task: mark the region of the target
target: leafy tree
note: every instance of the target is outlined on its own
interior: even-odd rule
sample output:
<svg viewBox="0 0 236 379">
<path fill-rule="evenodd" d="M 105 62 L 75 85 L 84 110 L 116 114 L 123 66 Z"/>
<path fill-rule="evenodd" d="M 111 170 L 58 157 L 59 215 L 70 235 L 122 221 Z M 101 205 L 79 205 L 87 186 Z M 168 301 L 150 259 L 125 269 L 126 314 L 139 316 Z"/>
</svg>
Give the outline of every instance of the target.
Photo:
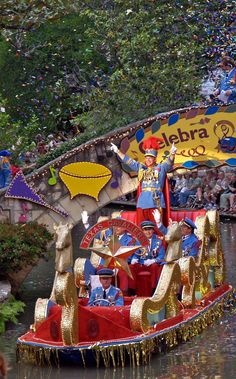
<svg viewBox="0 0 236 379">
<path fill-rule="evenodd" d="M 2 50 L 2 62 L 0 78 L 4 94 L 8 99 L 8 105 L 12 115 L 27 121 L 31 117 L 35 114 L 40 118 L 42 128 L 46 128 L 49 131 L 55 129 L 55 122 L 66 124 L 67 120 L 73 116 L 74 110 L 77 113 L 82 111 L 78 107 L 75 95 L 81 91 L 88 91 L 92 84 L 90 83 L 98 67 L 106 66 L 106 59 L 94 49 L 93 45 L 92 36 L 87 35 L 87 29 L 92 28 L 89 17 L 85 14 L 79 14 L 66 17 L 60 21 L 56 21 L 45 24 L 36 31 L 29 34 L 26 42 L 31 50 L 35 49 L 32 55 L 29 59 L 17 52 L 15 54 L 12 48 Z M 8 70 L 8 76 L 3 74 Z"/>
<path fill-rule="evenodd" d="M 16 141 L 16 136 L 18 132 L 20 125 L 19 123 L 12 121 L 9 115 L 6 111 L 6 102 L 0 95 L 0 150 L 9 149 Z"/>
<path fill-rule="evenodd" d="M 41 131 L 41 127 L 37 116 L 33 115 L 30 120 L 26 123 L 14 121 L 7 112 L 6 101 L 0 95 L 0 150 L 8 149 L 13 152 L 14 161 L 17 161 L 19 154 L 28 150 L 32 150 L 35 146 L 34 142 L 33 142 L 35 135 Z"/>
<path fill-rule="evenodd" d="M 207 2 L 184 0 L 155 1 L 151 0 L 108 0 L 104 1 L 90 0 L 73 2 L 74 14 L 67 1 L 53 2 L 40 2 L 22 0 L 18 5 L 19 18 L 14 18 L 14 12 L 7 14 L 5 9 L 4 40 L 0 46 L 0 84 L 11 115 L 26 121 L 37 115 L 40 127 L 45 133 L 61 128 L 66 129 L 74 124 L 88 130 L 88 135 L 96 136 L 114 128 L 156 113 L 192 104 L 198 101 L 198 90 L 204 73 L 209 66 L 209 49 L 215 33 L 230 22 L 230 4 L 236 2 L 214 0 Z M 28 2 L 32 9 L 27 13 Z M 10 4 L 14 3 L 9 0 L 2 3 Z M 219 14 L 218 24 L 214 21 Z M 15 32 L 13 25 L 18 25 Z"/>
<path fill-rule="evenodd" d="M 41 258 L 47 258 L 48 254 L 47 247 L 48 243 L 54 238 L 48 231 L 45 226 L 31 222 L 24 225 L 20 224 L 11 225 L 9 224 L 0 224 L 0 271 L 2 276 L 6 276 L 8 273 L 17 272 L 26 266 L 35 264 L 36 261 Z"/>
</svg>

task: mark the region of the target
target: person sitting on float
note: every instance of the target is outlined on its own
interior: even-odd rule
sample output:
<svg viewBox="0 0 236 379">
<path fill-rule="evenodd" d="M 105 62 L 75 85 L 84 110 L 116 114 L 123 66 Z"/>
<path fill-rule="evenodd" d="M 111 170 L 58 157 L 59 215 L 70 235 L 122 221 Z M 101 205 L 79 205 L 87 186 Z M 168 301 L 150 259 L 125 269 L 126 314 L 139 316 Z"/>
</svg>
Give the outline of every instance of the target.
<svg viewBox="0 0 236 379">
<path fill-rule="evenodd" d="M 114 305 L 119 306 L 123 306 L 124 304 L 124 300 L 122 292 L 120 289 L 112 285 L 111 284 L 114 273 L 112 269 L 106 268 L 102 268 L 104 269 L 100 269 L 97 273 L 99 275 L 100 283 L 101 281 L 101 286 L 97 287 L 93 290 L 92 291 L 90 297 L 89 296 L 88 306 L 110 306 Z"/>
<path fill-rule="evenodd" d="M 121 246 L 130 246 L 139 245 L 139 242 L 129 234 L 125 228 L 120 226 L 116 226 L 115 228 L 114 226 L 114 232 L 118 239 Z M 128 278 L 127 273 L 123 270 L 119 269 L 117 273 L 117 277 L 119 282 L 119 286 L 122 291 L 124 295 L 128 295 Z M 132 259 L 135 255 L 135 252 L 134 254 L 130 256 L 127 260 L 128 264 L 130 264 L 132 260 Z M 123 219 L 118 215 L 117 217 L 113 217 L 115 216 L 115 211 L 112 215 L 112 219 L 113 218 Z"/>
<path fill-rule="evenodd" d="M 198 238 L 194 233 L 194 230 L 198 228 L 196 226 L 195 224 L 192 220 L 187 217 L 185 217 L 181 222 L 182 245 L 182 256 L 184 257 L 191 256 L 195 258 L 198 256 L 199 252 L 199 246 L 201 245 L 201 241 Z"/>
<path fill-rule="evenodd" d="M 126 229 L 120 226 L 116 226 L 114 229 L 114 233 L 118 238 L 119 242 L 121 246 L 134 246 L 138 242 L 128 233 Z M 96 268 L 90 260 L 91 259 L 86 259 L 84 267 L 84 272 L 85 282 L 88 286 L 90 282 L 90 275 L 96 275 L 98 271 L 103 268 L 104 260 L 98 256 L 98 264 Z M 103 230 L 97 234 L 94 240 L 94 245 L 106 246 L 110 241 L 112 237 L 113 230 L 110 227 L 109 229 Z M 118 270 L 117 276 L 119 283 L 121 289 L 125 295 L 128 293 L 128 278 L 126 272 L 122 271 L 123 270 Z M 86 230 L 90 229 L 90 225 L 88 221 L 88 213 L 85 211 L 81 212 L 82 220 Z M 121 212 L 114 212 L 110 215 L 112 219 L 121 219 Z M 110 218 L 103 216 L 98 217 L 98 222 L 103 221 Z M 127 259 L 130 264 L 132 256 Z"/>
<path fill-rule="evenodd" d="M 95 262 L 92 263 L 90 259 L 86 258 L 85 264 L 84 267 L 84 276 L 85 282 L 87 286 L 90 284 L 90 275 L 96 275 L 98 269 L 103 267 L 104 261 L 102 258 L 97 255 L 93 255 L 96 256 L 96 267 L 94 266 Z M 99 232 L 95 237 L 93 242 L 93 246 L 99 247 L 102 246 L 106 246 L 109 242 L 112 235 L 112 229 L 108 228 Z M 86 230 L 86 231 L 90 228 L 88 212 L 87 211 L 83 211 L 82 210 L 81 215 L 82 222 Z M 97 222 L 101 222 L 109 219 L 109 217 L 105 216 L 99 216 Z"/>
<path fill-rule="evenodd" d="M 166 207 L 163 193 L 163 189 L 167 172 L 171 170 L 174 162 L 175 154 L 177 150 L 173 143 L 170 150 L 170 154 L 166 162 L 157 164 L 156 160 L 157 156 L 157 152 L 160 147 L 161 138 L 151 137 L 143 141 L 142 146 L 145 152 L 145 159 L 144 163 L 137 162 L 121 152 L 115 144 L 111 143 L 111 149 L 116 153 L 123 163 L 130 167 L 130 169 L 138 173 L 138 177 L 141 187 L 141 191 L 137 203 L 137 224 L 139 224 L 145 220 L 150 220 L 154 221 L 152 215 L 152 210 L 158 208 L 161 210 Z"/>
<path fill-rule="evenodd" d="M 195 224 L 192 220 L 187 217 L 186 217 L 179 223 L 181 224 L 182 244 L 182 255 L 183 257 L 190 256 L 197 257 L 199 252 L 199 248 L 201 244 L 201 242 L 198 238 L 194 233 L 194 229 L 196 229 L 197 228 Z M 156 225 L 159 231 L 164 235 L 167 233 L 167 228 L 162 224 L 161 220 L 161 216 L 158 210 L 155 210 L 153 213 L 156 223 Z M 171 224 L 172 220 L 170 220 Z"/>
<path fill-rule="evenodd" d="M 131 260 L 130 269 L 134 279 L 129 279 L 129 287 L 131 292 L 136 290 L 137 284 L 137 274 L 145 269 L 145 271 L 149 271 L 151 274 L 151 280 L 152 290 L 155 290 L 158 281 L 161 273 L 162 267 L 160 264 L 164 260 L 165 254 L 165 249 L 163 245 L 162 239 L 155 233 L 156 224 L 151 221 L 147 220 L 141 223 L 140 226 L 145 234 L 149 241 L 149 247 L 145 252 L 141 252 L 140 250 L 133 255 Z"/>
<path fill-rule="evenodd" d="M 139 244 L 136 240 L 136 239 L 131 236 L 131 235 L 124 227 L 120 226 L 115 226 L 114 229 L 114 233 L 118 238 L 119 242 L 121 246 L 134 246 L 135 244 Z M 117 212 L 113 212 L 111 216 L 112 219 L 121 219 L 122 221 L 122 214 Z M 128 263 L 130 263 L 132 258 L 132 256 L 127 259 Z"/>
<path fill-rule="evenodd" d="M 103 243 L 104 245 L 108 244 L 112 235 L 112 229 L 110 228 L 106 229 L 105 229 L 99 232 L 94 239 L 94 244 L 102 245 Z M 83 211 L 82 210 L 81 215 L 82 222 L 86 230 L 90 229 L 89 218 L 88 212 L 87 211 Z M 109 217 L 107 216 L 99 216 L 97 222 L 98 223 L 104 221 L 109 220 Z"/>
</svg>

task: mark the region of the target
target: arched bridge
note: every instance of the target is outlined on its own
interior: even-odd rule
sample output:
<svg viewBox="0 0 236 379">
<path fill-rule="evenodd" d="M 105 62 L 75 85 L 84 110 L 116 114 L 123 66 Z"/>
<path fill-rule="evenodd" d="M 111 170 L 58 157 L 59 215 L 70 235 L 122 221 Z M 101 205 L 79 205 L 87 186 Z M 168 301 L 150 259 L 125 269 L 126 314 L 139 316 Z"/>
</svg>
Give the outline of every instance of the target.
<svg viewBox="0 0 236 379">
<path fill-rule="evenodd" d="M 44 224 L 52 231 L 53 223 L 66 222 L 71 222 L 75 225 L 81 220 L 81 211 L 86 210 L 91 214 L 116 199 L 135 190 L 137 186 L 137 179 L 131 177 L 123 171 L 115 155 L 110 149 L 110 143 L 113 142 L 119 144 L 122 139 L 138 128 L 140 123 L 136 123 L 93 140 L 81 145 L 66 153 L 25 177 L 26 182 L 43 200 L 53 208 L 57 208 L 69 214 L 65 217 L 49 208 L 35 203 L 20 199 L 5 197 L 6 189 L 0 191 L 0 220 L 8 220 L 12 223 L 16 223 L 25 218 L 28 220 Z M 68 190 L 57 174 L 63 166 L 76 162 L 91 162 L 98 163 L 105 166 L 110 169 L 113 175 L 110 180 L 101 191 L 97 202 L 93 197 L 83 195 L 78 195 L 72 199 Z M 48 182 L 51 177 L 50 167 L 56 170 L 57 183 L 52 186 Z M 111 185 L 114 181 L 117 185 Z"/>
</svg>

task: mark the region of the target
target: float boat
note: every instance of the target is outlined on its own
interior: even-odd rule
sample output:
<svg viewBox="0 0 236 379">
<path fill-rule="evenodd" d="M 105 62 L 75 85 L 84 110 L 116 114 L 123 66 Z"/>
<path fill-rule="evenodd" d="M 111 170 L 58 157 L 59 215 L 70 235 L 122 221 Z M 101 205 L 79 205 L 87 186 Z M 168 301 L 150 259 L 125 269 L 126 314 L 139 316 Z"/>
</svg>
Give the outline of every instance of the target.
<svg viewBox="0 0 236 379">
<path fill-rule="evenodd" d="M 165 259 L 167 263 L 163 267 L 155 292 L 151 293 L 149 273 L 144 271 L 140 273 L 139 288 L 136 289 L 136 296 L 124 296 L 124 306 L 87 306 L 88 294 L 84 278 L 85 258 L 79 258 L 75 261 L 73 270 L 67 268 L 72 264 L 71 224 L 56 226 L 56 238 L 63 238 L 63 242 L 56 246 L 56 272 L 52 292 L 49 299 L 38 299 L 35 308 L 34 322 L 29 331 L 17 340 L 17 356 L 19 361 L 27 361 L 38 365 L 51 364 L 76 364 L 86 366 L 93 365 L 109 367 L 146 364 L 150 361 L 152 354 L 165 351 L 195 336 L 223 315 L 225 306 L 229 307 L 233 303 L 234 295 L 232 287 L 224 282 L 224 260 L 219 229 L 219 216 L 216 210 L 210 211 L 199 210 L 197 211 L 171 211 L 171 217 L 174 221 L 169 227 L 165 238 L 167 246 Z M 142 232 L 135 223 L 135 212 L 122 212 L 122 219 L 103 221 L 93 226 L 85 235 L 81 243 L 82 248 L 91 249 L 91 242 L 99 231 L 119 225 L 125 227 L 145 248 L 145 239 Z M 182 257 L 180 226 L 179 221 L 187 216 L 197 224 L 197 235 L 201 242 L 198 258 Z M 108 252 L 115 263 L 122 257 L 116 247 Z M 181 299 L 177 295 L 181 287 Z"/>
</svg>

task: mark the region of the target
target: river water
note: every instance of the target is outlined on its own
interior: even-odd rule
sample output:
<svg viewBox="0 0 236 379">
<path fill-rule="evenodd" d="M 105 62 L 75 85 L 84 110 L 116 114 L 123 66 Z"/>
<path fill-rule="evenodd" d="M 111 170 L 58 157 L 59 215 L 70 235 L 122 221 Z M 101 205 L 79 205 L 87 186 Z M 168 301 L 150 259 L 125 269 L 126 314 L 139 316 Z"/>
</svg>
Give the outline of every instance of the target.
<svg viewBox="0 0 236 379">
<path fill-rule="evenodd" d="M 33 366 L 26 364 L 17 364 L 15 360 L 15 344 L 18 336 L 24 333 L 33 321 L 33 315 L 35 302 L 38 297 L 48 297 L 52 286 L 52 282 L 54 274 L 53 263 L 52 259 L 48 262 L 44 262 L 34 269 L 24 284 L 21 294 L 21 298 L 27 305 L 25 313 L 19 319 L 19 324 L 10 328 L 4 335 L 0 336 L 0 351 L 3 351 L 8 361 L 11 368 L 8 375 L 9 379 L 13 378 L 22 379 L 71 379 L 75 378 L 86 379 L 121 379 L 125 378 L 138 379 L 164 379 L 175 378 L 186 379 L 195 378 L 200 379 L 211 378 L 217 379 L 224 378 L 231 379 L 236 379 L 236 308 L 226 312 L 224 316 L 201 334 L 186 343 L 181 345 L 165 354 L 157 355 L 153 355 L 150 365 L 138 367 L 128 367 L 115 369 L 111 368 L 107 369 L 103 368 L 98 369 L 94 368 L 89 368 L 85 369 L 76 367 L 52 368 L 47 367 L 43 368 Z M 221 225 L 222 241 L 225 254 L 226 266 L 226 273 L 227 281 L 236 287 L 236 221 L 225 220 Z"/>
</svg>

